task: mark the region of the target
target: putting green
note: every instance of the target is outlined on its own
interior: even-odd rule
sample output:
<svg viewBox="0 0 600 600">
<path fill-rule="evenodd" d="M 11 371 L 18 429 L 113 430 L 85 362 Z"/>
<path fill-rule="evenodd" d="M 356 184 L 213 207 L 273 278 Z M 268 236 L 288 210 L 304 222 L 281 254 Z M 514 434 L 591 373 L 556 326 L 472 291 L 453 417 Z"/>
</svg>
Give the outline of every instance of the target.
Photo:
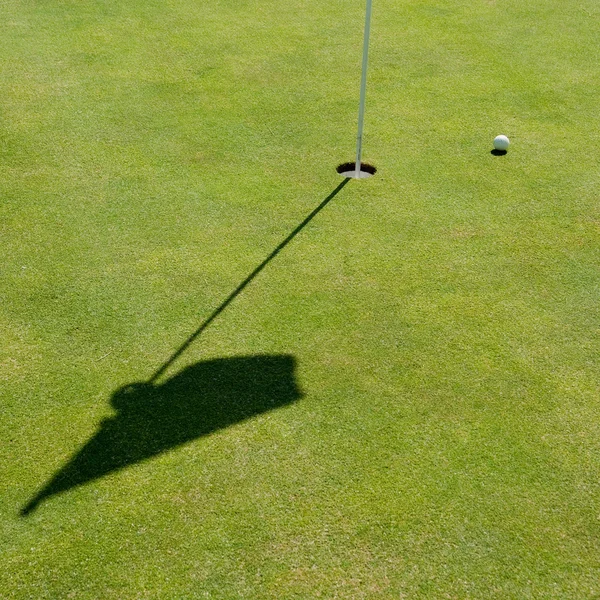
<svg viewBox="0 0 600 600">
<path fill-rule="evenodd" d="M 133 1 L 6 0 L 0 4 L 0 235 L 3 259 L 0 271 L 0 597 L 9 599 L 270 598 L 577 599 L 599 597 L 600 434 L 599 393 L 599 148 L 598 108 L 600 12 L 596 1 L 529 0 L 374 0 L 363 158 L 377 167 L 377 175 L 365 181 L 341 180 L 335 166 L 354 159 L 364 13 L 364 2 L 302 0 Z M 494 156 L 492 142 L 501 133 L 512 140 L 507 155 Z"/>
</svg>

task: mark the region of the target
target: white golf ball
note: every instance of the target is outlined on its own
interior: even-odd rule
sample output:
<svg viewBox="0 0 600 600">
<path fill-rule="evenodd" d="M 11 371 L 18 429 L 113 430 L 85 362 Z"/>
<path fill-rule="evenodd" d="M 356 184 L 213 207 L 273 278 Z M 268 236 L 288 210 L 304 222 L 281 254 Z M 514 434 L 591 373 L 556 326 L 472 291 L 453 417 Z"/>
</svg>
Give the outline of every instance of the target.
<svg viewBox="0 0 600 600">
<path fill-rule="evenodd" d="M 498 135 L 494 140 L 493 144 L 495 149 L 501 151 L 507 151 L 510 144 L 510 142 L 507 136 L 503 135 Z"/>
</svg>

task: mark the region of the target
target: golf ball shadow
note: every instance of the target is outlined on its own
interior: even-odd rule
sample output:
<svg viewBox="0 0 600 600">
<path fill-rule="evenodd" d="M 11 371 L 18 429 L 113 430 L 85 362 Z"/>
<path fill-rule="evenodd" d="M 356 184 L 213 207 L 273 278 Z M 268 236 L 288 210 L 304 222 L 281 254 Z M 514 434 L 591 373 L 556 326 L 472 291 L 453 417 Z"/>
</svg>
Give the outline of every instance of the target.
<svg viewBox="0 0 600 600">
<path fill-rule="evenodd" d="M 491 152 L 492 155 L 497 156 L 503 156 L 507 154 L 507 150 L 504 150 L 492 149 Z"/>
</svg>

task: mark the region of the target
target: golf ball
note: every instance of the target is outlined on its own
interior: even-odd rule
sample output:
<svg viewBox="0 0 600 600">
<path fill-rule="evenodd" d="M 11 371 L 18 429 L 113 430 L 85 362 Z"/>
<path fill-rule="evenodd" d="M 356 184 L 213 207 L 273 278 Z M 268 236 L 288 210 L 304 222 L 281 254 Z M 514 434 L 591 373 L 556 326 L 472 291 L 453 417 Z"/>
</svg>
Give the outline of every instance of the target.
<svg viewBox="0 0 600 600">
<path fill-rule="evenodd" d="M 493 144 L 495 149 L 501 151 L 507 151 L 509 146 L 510 142 L 507 136 L 503 135 L 498 135 L 494 140 Z"/>
</svg>

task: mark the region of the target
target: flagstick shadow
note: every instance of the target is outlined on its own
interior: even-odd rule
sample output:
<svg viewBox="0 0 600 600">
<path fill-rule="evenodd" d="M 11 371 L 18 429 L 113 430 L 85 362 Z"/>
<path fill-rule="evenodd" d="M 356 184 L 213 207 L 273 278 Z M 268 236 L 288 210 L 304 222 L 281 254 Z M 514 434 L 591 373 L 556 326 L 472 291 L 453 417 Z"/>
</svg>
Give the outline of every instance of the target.
<svg viewBox="0 0 600 600">
<path fill-rule="evenodd" d="M 350 179 L 344 179 L 235 289 L 224 301 L 146 382 L 131 384 L 115 391 L 110 402 L 117 415 L 102 421 L 96 433 L 46 484 L 20 511 L 21 516 L 28 516 L 46 499 L 160 454 L 198 438 L 261 414 L 295 402 L 302 396 L 295 378 L 296 362 L 291 355 L 269 355 L 223 358 L 199 362 L 186 368 L 162 384 L 155 383 L 199 336 L 249 284 L 339 192 Z"/>
<path fill-rule="evenodd" d="M 162 366 L 160 366 L 150 378 L 148 383 L 152 383 L 159 379 L 164 373 L 232 302 L 251 282 L 296 236 L 319 213 L 341 190 L 350 180 L 346 178 L 279 244 L 237 287 L 223 302 L 189 337 L 173 354 Z"/>
</svg>

